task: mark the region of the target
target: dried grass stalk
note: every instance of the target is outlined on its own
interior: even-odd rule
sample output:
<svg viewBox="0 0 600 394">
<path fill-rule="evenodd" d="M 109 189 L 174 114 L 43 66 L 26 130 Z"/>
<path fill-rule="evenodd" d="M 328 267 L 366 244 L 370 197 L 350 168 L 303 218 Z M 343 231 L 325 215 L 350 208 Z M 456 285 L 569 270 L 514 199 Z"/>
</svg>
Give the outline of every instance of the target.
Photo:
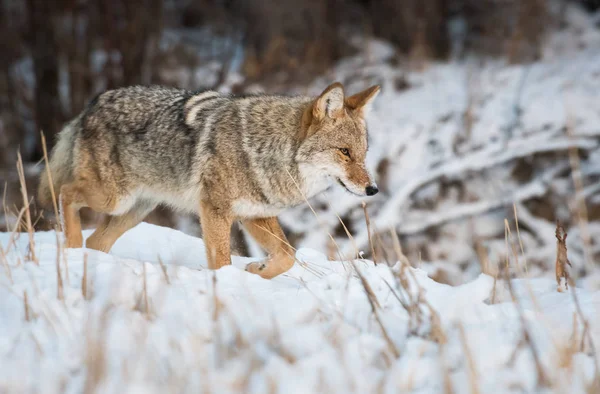
<svg viewBox="0 0 600 394">
<path fill-rule="evenodd" d="M 367 296 L 369 302 L 377 323 L 381 330 L 388 347 L 396 359 L 400 358 L 400 353 L 393 342 L 381 320 L 379 313 L 381 306 L 372 288 L 366 279 L 353 263 L 354 268 L 359 278 Z"/>
<path fill-rule="evenodd" d="M 478 374 L 475 361 L 469 347 L 466 333 L 462 324 L 459 323 L 457 327 L 460 335 L 460 337 L 468 365 L 469 375 L 470 390 L 471 394 L 479 394 L 480 392 L 478 380 Z"/>
<path fill-rule="evenodd" d="M 167 268 L 160 257 L 161 256 L 158 256 L 158 260 L 162 271 L 167 285 L 170 285 L 171 283 L 168 274 Z"/>
<path fill-rule="evenodd" d="M 28 261 L 33 261 L 39 265 L 39 262 L 36 256 L 35 251 L 34 231 L 31 218 L 30 205 L 29 197 L 28 196 L 25 178 L 24 169 L 21 156 L 19 152 L 17 152 L 17 171 L 18 173 L 23 201 L 23 205 L 25 209 L 25 215 L 26 227 L 29 237 L 29 249 L 27 257 Z"/>
<path fill-rule="evenodd" d="M 567 234 L 561 223 L 557 221 L 556 230 L 555 234 L 557 239 L 557 253 L 555 265 L 557 285 L 557 291 L 564 292 L 568 290 L 569 274 L 567 266 L 572 266 L 567 256 L 567 248 L 566 244 Z"/>
<path fill-rule="evenodd" d="M 57 200 L 54 188 L 54 184 L 49 164 L 46 141 L 43 131 L 41 133 L 41 139 L 43 151 L 45 165 L 48 178 L 49 188 L 51 193 L 53 205 L 55 216 L 58 220 L 59 216 Z M 62 231 L 61 221 L 59 219 L 58 221 L 59 231 Z"/>
<path fill-rule="evenodd" d="M 29 305 L 27 291 L 24 291 L 24 309 L 25 319 L 28 323 L 31 319 L 30 309 Z"/>
<path fill-rule="evenodd" d="M 370 222 L 370 218 L 368 214 L 367 207 L 367 205 L 363 200 L 362 205 L 365 217 L 368 236 L 368 240 L 371 250 L 372 259 L 375 265 L 378 263 L 374 245 L 372 238 L 372 232 Z"/>
<path fill-rule="evenodd" d="M 81 285 L 82 295 L 85 300 L 89 299 L 88 298 L 88 254 L 86 253 L 84 254 L 83 265 L 83 273 Z"/>
<path fill-rule="evenodd" d="M 60 266 L 61 245 L 58 233 L 56 233 L 57 250 L 56 259 L 57 286 L 57 298 L 60 300 L 64 300 L 64 288 L 61 271 Z"/>
</svg>

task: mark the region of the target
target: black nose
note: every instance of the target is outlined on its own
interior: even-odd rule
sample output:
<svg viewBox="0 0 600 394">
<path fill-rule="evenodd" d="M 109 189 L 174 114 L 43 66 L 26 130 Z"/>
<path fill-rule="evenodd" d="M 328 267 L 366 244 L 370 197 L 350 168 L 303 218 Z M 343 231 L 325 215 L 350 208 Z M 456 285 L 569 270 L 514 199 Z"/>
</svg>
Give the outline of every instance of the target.
<svg viewBox="0 0 600 394">
<path fill-rule="evenodd" d="M 366 193 L 369 197 L 370 196 L 377 194 L 379 190 L 378 189 L 376 186 L 367 186 L 366 189 Z"/>
</svg>

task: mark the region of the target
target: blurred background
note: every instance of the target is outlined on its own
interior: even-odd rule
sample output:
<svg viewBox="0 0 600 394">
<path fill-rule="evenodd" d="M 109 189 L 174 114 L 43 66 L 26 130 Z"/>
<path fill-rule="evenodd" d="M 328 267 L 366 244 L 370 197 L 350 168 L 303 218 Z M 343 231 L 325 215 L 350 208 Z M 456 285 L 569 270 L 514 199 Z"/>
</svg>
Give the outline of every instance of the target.
<svg viewBox="0 0 600 394">
<path fill-rule="evenodd" d="M 508 242 L 523 254 L 523 269 L 532 276 L 553 275 L 556 243 L 554 230 L 557 219 L 566 225 L 574 274 L 585 286 L 600 288 L 598 261 L 600 246 L 600 0 L 311 0 L 0 0 L 0 184 L 3 206 L 0 216 L 0 231 L 12 231 L 23 202 L 16 170 L 17 152 L 23 157 L 28 190 L 34 195 L 43 157 L 40 130 L 45 133 L 50 149 L 63 123 L 79 112 L 91 97 L 107 89 L 136 84 L 162 84 L 194 90 L 214 89 L 235 94 L 249 92 L 317 94 L 332 81 L 342 81 L 350 94 L 378 82 L 383 88 L 369 120 L 371 149 L 368 160 L 382 192 L 366 202 L 372 225 L 374 248 L 370 247 L 361 200 L 335 188 L 311 201 L 318 217 L 307 207 L 297 207 L 280 218 L 293 245 L 314 247 L 331 256 L 358 254 L 385 262 L 390 245 L 390 231 L 396 232 L 411 263 L 424 269 L 440 283 L 459 284 L 483 272 L 496 273 L 507 252 L 505 218 L 511 230 Z M 200 236 L 198 220 L 162 209 L 151 214 L 147 221 Z M 261 250 L 240 231 L 233 231 L 235 253 L 258 256 Z M 56 220 L 51 213 L 34 209 L 37 229 L 52 229 Z M 84 211 L 86 227 L 94 227 L 100 217 Z M 354 237 L 350 240 L 337 216 L 345 222 Z"/>
</svg>

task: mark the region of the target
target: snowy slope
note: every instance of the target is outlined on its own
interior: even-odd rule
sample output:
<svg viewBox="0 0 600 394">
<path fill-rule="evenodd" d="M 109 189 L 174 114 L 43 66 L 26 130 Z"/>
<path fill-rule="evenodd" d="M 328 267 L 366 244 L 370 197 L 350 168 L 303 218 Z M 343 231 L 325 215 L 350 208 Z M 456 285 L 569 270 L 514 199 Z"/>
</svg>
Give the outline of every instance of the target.
<svg viewBox="0 0 600 394">
<path fill-rule="evenodd" d="M 552 276 L 555 249 L 554 222 L 559 219 L 568 226 L 571 260 L 579 277 L 590 273 L 593 263 L 585 260 L 585 237 L 591 238 L 590 255 L 597 260 L 600 255 L 600 225 L 597 220 L 600 210 L 600 188 L 598 184 L 600 156 L 600 116 L 598 96 L 600 89 L 600 31 L 591 18 L 576 7 L 566 7 L 565 29 L 548 34 L 542 59 L 530 64 L 511 65 L 502 60 L 471 58 L 445 63 L 430 63 L 424 71 L 415 71 L 395 55 L 392 46 L 379 41 L 358 40 L 359 55 L 343 60 L 329 73 L 311 86 L 311 93 L 317 94 L 332 79 L 344 82 L 347 92 L 352 93 L 376 83 L 383 86 L 368 120 L 370 137 L 368 167 L 374 171 L 381 192 L 373 198 L 366 198 L 373 228 L 385 238 L 391 228 L 401 236 L 406 253 L 414 262 L 421 258 L 428 272 L 446 271 L 449 283 L 460 284 L 480 274 L 483 254 L 493 265 L 504 259 L 504 218 L 508 219 L 515 232 L 513 202 L 517 207 L 525 252 L 534 276 Z M 347 256 L 353 256 L 355 246 L 368 253 L 368 236 L 361 201 L 337 186 L 311 201 L 318 217 L 305 205 L 286 211 L 281 215 L 282 224 L 300 241 L 296 245 L 326 251 L 330 233 Z M 582 190 L 577 190 L 573 182 L 573 162 L 570 154 L 577 148 L 580 154 Z M 590 222 L 586 229 L 576 222 L 578 196 L 586 201 Z M 349 241 L 339 222 L 339 215 L 355 237 Z"/>
<path fill-rule="evenodd" d="M 35 233 L 35 249 L 39 264 L 26 261 L 28 234 L 19 234 L 15 245 L 10 245 L 11 234 L 0 233 L 0 244 L 7 255 L 0 270 L 0 393 L 73 393 L 88 392 L 121 393 L 207 392 L 224 393 L 336 393 L 545 392 L 539 383 L 530 344 L 523 342 L 522 317 L 541 361 L 541 369 L 556 392 L 582 393 L 594 378 L 596 369 L 587 340 L 581 350 L 583 323 L 576 317 L 572 293 L 557 293 L 555 281 L 545 279 L 513 280 L 513 285 L 524 312 L 520 315 L 503 286 L 484 274 L 461 286 L 452 287 L 434 282 L 422 271 L 397 264 L 392 269 L 366 261 L 342 262 L 327 261 L 321 254 L 307 248 L 297 251 L 298 262 L 289 273 L 270 281 L 241 270 L 249 259 L 234 256 L 233 265 L 215 272 L 205 269 L 203 241 L 172 230 L 143 223 L 120 238 L 110 254 L 72 248 L 59 258 L 64 300 L 57 299 L 56 233 Z M 577 289 L 578 301 L 591 326 L 589 332 L 597 345 L 600 338 L 600 294 Z M 82 295 L 83 260 L 87 260 L 87 300 Z M 371 290 L 370 302 L 365 289 Z"/>
</svg>

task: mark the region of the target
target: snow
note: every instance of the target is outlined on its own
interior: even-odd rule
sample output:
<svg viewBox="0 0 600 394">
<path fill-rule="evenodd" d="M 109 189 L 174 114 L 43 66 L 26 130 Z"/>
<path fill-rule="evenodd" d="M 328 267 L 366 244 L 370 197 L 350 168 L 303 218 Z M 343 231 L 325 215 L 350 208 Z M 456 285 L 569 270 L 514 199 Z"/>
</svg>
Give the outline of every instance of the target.
<svg viewBox="0 0 600 394">
<path fill-rule="evenodd" d="M 551 278 L 555 275 L 547 257 L 555 243 L 553 224 L 558 219 L 565 224 L 573 240 L 570 249 L 575 270 L 580 271 L 586 266 L 585 247 L 575 209 L 579 193 L 573 183 L 572 164 L 568 154 L 577 148 L 581 156 L 582 191 L 591 212 L 598 210 L 598 160 L 600 153 L 600 114 L 597 103 L 600 86 L 600 31 L 587 13 L 567 5 L 564 17 L 565 27 L 548 34 L 541 59 L 529 64 L 510 65 L 502 60 L 470 57 L 445 63 L 430 62 L 424 71 L 412 71 L 404 58 L 394 60 L 391 45 L 367 39 L 353 41 L 360 52 L 355 57 L 341 61 L 327 76 L 316 80 L 311 86 L 310 92 L 316 94 L 332 80 L 341 81 L 350 94 L 376 83 L 383 85 L 368 119 L 370 140 L 367 167 L 374 170 L 383 165 L 385 171 L 375 173 L 381 192 L 373 198 L 366 198 L 373 230 L 384 236 L 392 229 L 401 237 L 407 256 L 415 261 L 422 256 L 424 264 L 433 264 L 442 255 L 453 283 L 464 283 L 474 278 L 478 270 L 456 270 L 455 267 L 476 267 L 481 264 L 472 228 L 487 235 L 480 239 L 483 252 L 496 264 L 504 247 L 504 219 L 508 218 L 512 231 L 516 232 L 513 203 L 532 226 L 520 229 L 527 258 L 538 274 Z M 330 233 L 346 257 L 352 256 L 356 245 L 361 250 L 369 250 L 369 240 L 361 200 L 336 187 L 311 200 L 316 216 L 305 205 L 285 211 L 280 218 L 284 227 L 298 239 L 296 246 L 326 250 Z M 354 237 L 351 242 L 340 228 L 338 216 L 342 218 Z M 590 223 L 590 239 L 600 239 L 599 228 Z M 539 202 L 548 209 L 544 218 L 533 207 Z M 396 89 L 397 80 L 407 81 L 408 88 Z"/>
<path fill-rule="evenodd" d="M 0 273 L 0 393 L 44 392 L 49 393 L 101 392 L 106 393 L 140 392 L 297 393 L 325 392 L 330 393 L 439 393 L 449 389 L 459 393 L 477 389 L 480 393 L 547 392 L 539 383 L 530 344 L 523 343 L 522 316 L 552 390 L 583 393 L 596 375 L 595 357 L 584 335 L 584 324 L 574 303 L 573 292 L 557 293 L 555 280 L 518 278 L 512 281 L 513 293 L 523 311 L 519 313 L 506 284 L 482 273 L 466 284 L 454 287 L 434 282 L 424 270 L 396 263 L 393 267 L 368 261 L 329 261 L 320 252 L 305 248 L 297 250 L 297 263 L 288 273 L 269 281 L 243 271 L 250 258 L 233 257 L 233 266 L 214 271 L 206 269 L 203 241 L 178 231 L 142 223 L 119 239 L 109 254 L 83 249 L 68 249 L 59 257 L 64 299 L 57 299 L 57 249 L 55 232 L 35 233 L 35 247 L 39 262 L 27 261 L 28 234 L 18 234 L 13 246 L 10 234 L 0 232 L 0 245 L 7 256 Z M 576 294 L 594 344 L 600 340 L 600 293 L 577 288 Z M 82 296 L 83 261 L 87 261 L 88 298 Z M 23 296 L 27 293 L 28 322 Z M 372 291 L 371 302 L 364 289 Z"/>
<path fill-rule="evenodd" d="M 334 80 L 342 81 L 348 94 L 378 83 L 383 88 L 369 116 L 370 149 L 366 166 L 376 172 L 381 193 L 366 200 L 372 227 L 387 245 L 390 229 L 399 235 L 405 256 L 377 265 L 368 260 L 330 261 L 324 252 L 345 258 L 371 253 L 361 200 L 335 187 L 309 201 L 317 215 L 305 204 L 284 212 L 280 219 L 298 248 L 296 264 L 288 273 L 269 281 L 243 271 L 246 264 L 259 258 L 233 257 L 233 265 L 215 272 L 207 269 L 203 240 L 171 229 L 141 223 L 118 240 L 110 254 L 84 249 L 59 250 L 55 232 L 35 233 L 36 262 L 27 260 L 28 234 L 0 234 L 0 393 L 162 392 L 273 393 L 493 393 L 600 392 L 596 347 L 600 338 L 600 271 L 595 263 L 600 255 L 600 222 L 576 223 L 576 202 L 581 195 L 597 211 L 600 201 L 600 115 L 597 98 L 600 87 L 600 32 L 593 17 L 570 5 L 565 8 L 564 27 L 547 35 L 540 61 L 514 66 L 502 60 L 466 57 L 445 63 L 432 62 L 417 72 L 386 42 L 351 36 L 358 55 L 343 60 L 307 87 L 248 85 L 246 91 L 316 94 Z M 242 46 L 207 31 L 185 33 L 167 31 L 160 45 L 187 44 L 191 52 L 200 39 L 219 42 L 196 68 L 170 66 L 161 71 L 162 81 L 190 88 L 215 85 L 223 51 L 236 50 L 235 60 L 220 90 L 228 93 L 244 80 L 239 73 Z M 576 285 L 555 281 L 556 238 L 554 218 L 567 222 L 569 256 Z M 575 190 L 570 152 L 579 150 L 582 190 Z M 178 229 L 197 234 L 197 218 L 177 217 Z M 31 59 L 24 59 L 11 72 L 26 77 L 31 74 Z M 100 68 L 108 54 L 95 51 L 93 65 Z M 513 281 L 502 280 L 508 253 Z M 264 255 L 245 234 L 251 256 Z M 542 200 L 553 219 L 531 204 Z M 531 170 L 529 176 L 515 176 L 518 166 Z M 339 230 L 341 217 L 354 238 Z M 342 251 L 330 250 L 330 233 Z M 505 219 L 513 234 L 506 244 Z M 518 237 L 513 214 L 516 209 L 520 226 Z M 81 288 L 87 266 L 86 297 Z M 455 35 L 461 35 L 461 22 L 456 20 Z M 518 265 L 510 252 L 513 248 L 519 253 Z M 4 218 L 13 229 L 15 216 Z"/>
</svg>

